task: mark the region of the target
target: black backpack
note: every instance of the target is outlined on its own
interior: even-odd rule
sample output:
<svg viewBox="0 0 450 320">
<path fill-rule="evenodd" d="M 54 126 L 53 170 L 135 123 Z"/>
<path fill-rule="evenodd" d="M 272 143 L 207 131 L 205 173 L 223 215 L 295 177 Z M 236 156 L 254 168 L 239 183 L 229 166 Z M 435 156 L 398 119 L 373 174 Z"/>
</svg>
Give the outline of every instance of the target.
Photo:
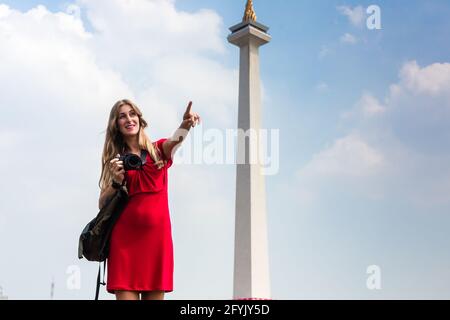
<svg viewBox="0 0 450 320">
<path fill-rule="evenodd" d="M 84 256 L 89 261 L 96 261 L 100 262 L 105 261 L 108 256 L 109 250 L 109 239 L 114 225 L 128 201 L 128 194 L 125 186 L 121 186 L 102 208 L 94 219 L 89 222 L 85 227 L 82 232 L 79 239 L 78 256 L 81 260 Z"/>
<path fill-rule="evenodd" d="M 86 225 L 81 234 L 79 239 L 78 254 L 79 259 L 85 258 L 89 261 L 100 261 L 97 282 L 95 300 L 98 300 L 98 297 L 100 284 L 105 285 L 104 278 L 102 283 L 100 280 L 101 262 L 104 262 L 104 270 L 103 275 L 105 274 L 106 262 L 109 252 L 109 242 L 111 233 L 114 225 L 125 207 L 128 200 L 128 194 L 125 186 L 121 186 L 112 197 L 103 207 L 95 218 Z"/>
<path fill-rule="evenodd" d="M 98 300 L 99 290 L 100 284 L 105 285 L 104 277 L 106 268 L 106 260 L 109 254 L 109 245 L 111 233 L 115 223 L 126 206 L 128 199 L 128 192 L 125 186 L 123 184 L 106 203 L 100 210 L 96 217 L 87 224 L 83 230 L 79 238 L 78 255 L 79 259 L 85 258 L 89 261 L 100 261 L 97 282 L 95 300 Z M 142 164 L 144 165 L 147 153 L 145 149 L 141 153 Z M 103 282 L 100 281 L 101 265 L 101 261 L 104 263 Z"/>
</svg>

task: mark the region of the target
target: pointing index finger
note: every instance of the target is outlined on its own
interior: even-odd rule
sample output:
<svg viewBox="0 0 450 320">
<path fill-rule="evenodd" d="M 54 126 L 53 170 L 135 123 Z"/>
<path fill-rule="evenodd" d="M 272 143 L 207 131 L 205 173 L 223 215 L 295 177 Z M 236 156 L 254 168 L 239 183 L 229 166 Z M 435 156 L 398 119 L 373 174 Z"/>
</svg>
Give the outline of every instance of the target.
<svg viewBox="0 0 450 320">
<path fill-rule="evenodd" d="M 186 113 L 189 113 L 191 110 L 192 105 L 192 101 L 189 101 L 186 111 Z"/>
</svg>

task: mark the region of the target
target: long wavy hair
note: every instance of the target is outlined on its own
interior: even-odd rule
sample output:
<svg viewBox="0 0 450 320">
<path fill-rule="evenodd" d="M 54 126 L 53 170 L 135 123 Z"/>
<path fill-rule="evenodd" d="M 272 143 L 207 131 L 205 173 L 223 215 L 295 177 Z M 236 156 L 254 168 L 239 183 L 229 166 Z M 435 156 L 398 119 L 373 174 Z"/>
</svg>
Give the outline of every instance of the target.
<svg viewBox="0 0 450 320">
<path fill-rule="evenodd" d="M 150 156 L 154 161 L 156 167 L 160 169 L 165 165 L 167 161 L 163 161 L 162 158 L 161 151 L 152 142 L 146 134 L 144 130 L 149 125 L 142 116 L 142 112 L 135 103 L 127 99 L 123 99 L 116 102 L 111 110 L 106 131 L 106 136 L 103 150 L 101 163 L 102 167 L 99 183 L 99 187 L 103 190 L 107 186 L 111 185 L 112 181 L 112 174 L 104 167 L 118 154 L 124 154 L 129 148 L 124 140 L 123 136 L 119 129 L 118 122 L 120 108 L 125 105 L 129 105 L 136 113 L 139 119 L 138 143 L 141 150 L 147 150 Z"/>
</svg>

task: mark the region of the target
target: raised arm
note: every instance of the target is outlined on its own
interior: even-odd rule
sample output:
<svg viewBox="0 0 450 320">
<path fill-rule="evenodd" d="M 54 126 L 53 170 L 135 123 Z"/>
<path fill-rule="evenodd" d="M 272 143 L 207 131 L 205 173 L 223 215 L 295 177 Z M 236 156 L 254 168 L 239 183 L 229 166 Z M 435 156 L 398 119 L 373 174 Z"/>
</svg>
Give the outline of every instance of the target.
<svg viewBox="0 0 450 320">
<path fill-rule="evenodd" d="M 176 151 L 184 140 L 188 134 L 190 129 L 194 127 L 202 121 L 199 115 L 191 110 L 192 108 L 192 102 L 190 101 L 183 116 L 183 119 L 179 127 L 172 136 L 164 142 L 162 146 L 164 154 L 168 159 L 172 158 Z"/>
</svg>

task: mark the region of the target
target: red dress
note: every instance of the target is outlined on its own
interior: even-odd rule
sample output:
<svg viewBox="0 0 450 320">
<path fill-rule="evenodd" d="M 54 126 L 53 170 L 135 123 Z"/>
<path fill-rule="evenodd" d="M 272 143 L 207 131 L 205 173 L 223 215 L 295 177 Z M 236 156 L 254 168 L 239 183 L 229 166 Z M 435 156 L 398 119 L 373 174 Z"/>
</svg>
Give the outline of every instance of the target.
<svg viewBox="0 0 450 320">
<path fill-rule="evenodd" d="M 155 167 L 154 162 L 148 154 L 147 161 L 141 170 L 126 171 L 126 184 L 129 196 L 129 200 L 114 227 L 111 235 L 110 250 L 107 262 L 107 291 L 112 294 L 116 290 L 143 291 L 161 290 L 167 292 L 173 291 L 173 278 L 174 264 L 171 225 L 168 202 L 168 169 L 172 164 L 172 159 L 166 159 L 163 155 L 163 160 L 168 160 L 166 165 L 159 170 Z M 166 139 L 160 139 L 155 144 L 162 152 L 162 144 Z"/>
</svg>

